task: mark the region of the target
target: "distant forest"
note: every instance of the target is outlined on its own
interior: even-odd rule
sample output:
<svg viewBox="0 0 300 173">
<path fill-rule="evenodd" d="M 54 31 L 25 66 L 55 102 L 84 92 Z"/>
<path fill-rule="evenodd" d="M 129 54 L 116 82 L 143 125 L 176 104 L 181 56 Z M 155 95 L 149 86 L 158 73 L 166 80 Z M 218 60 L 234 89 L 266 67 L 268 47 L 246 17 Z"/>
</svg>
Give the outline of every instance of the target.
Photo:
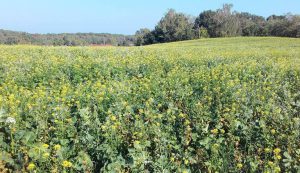
<svg viewBox="0 0 300 173">
<path fill-rule="evenodd" d="M 291 37 L 300 38 L 300 16 L 288 13 L 285 15 L 271 15 L 266 18 L 245 12 L 240 12 L 232 11 L 233 4 L 224 4 L 222 8 L 214 11 L 212 10 L 203 11 L 196 18 L 182 13 L 178 13 L 171 8 L 157 24 L 153 30 L 148 29 L 146 28 L 138 30 L 135 35 L 136 39 L 136 45 L 145 45 L 150 44 L 187 40 L 211 37 L 225 37 L 248 36 L 268 36 Z"/>
<path fill-rule="evenodd" d="M 117 34 L 107 34 L 85 33 L 78 33 L 72 34 L 68 33 L 58 34 L 32 34 L 24 32 L 18 32 L 6 30 L 0 30 L 0 44 L 6 44 L 10 45 L 17 44 L 22 44 L 45 45 L 63 46 L 62 45 L 68 46 L 91 45 L 100 46 L 104 45 L 123 46 L 129 46 L 134 45 L 135 40 L 134 36 L 121 35 Z"/>
<path fill-rule="evenodd" d="M 133 35 L 106 34 L 88 33 L 76 33 L 72 34 L 68 33 L 58 34 L 34 34 L 4 30 L 0 30 L 0 44 L 25 44 L 62 46 L 60 45 L 71 46 L 94 45 L 98 46 L 105 45 L 121 46 L 144 45 L 177 41 L 196 39 L 203 38 L 247 36 L 268 36 L 291 37 L 300 38 L 300 15 L 296 15 L 288 13 L 284 15 L 271 15 L 266 18 L 245 12 L 232 11 L 233 4 L 224 4 L 222 8 L 215 10 L 207 10 L 202 12 L 196 17 L 176 12 L 175 10 L 171 9 L 166 13 L 152 30 L 145 28 L 139 30 Z"/>
</svg>

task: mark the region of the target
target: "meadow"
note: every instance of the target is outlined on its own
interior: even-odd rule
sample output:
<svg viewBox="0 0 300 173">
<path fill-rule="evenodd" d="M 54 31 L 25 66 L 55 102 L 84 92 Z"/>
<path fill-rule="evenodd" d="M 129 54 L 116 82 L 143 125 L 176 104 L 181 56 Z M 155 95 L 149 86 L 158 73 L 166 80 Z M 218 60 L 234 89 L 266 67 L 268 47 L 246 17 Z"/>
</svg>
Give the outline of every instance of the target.
<svg viewBox="0 0 300 173">
<path fill-rule="evenodd" d="M 272 173 L 300 171 L 300 39 L 267 37 L 227 38 L 205 39 L 137 47 L 48 47 L 24 45 L 10 46 L 0 45 L 0 172 L 114 172 L 118 173 L 153 172 L 166 173 L 179 172 L 183 173 L 198 172 L 257 172 Z"/>
</svg>

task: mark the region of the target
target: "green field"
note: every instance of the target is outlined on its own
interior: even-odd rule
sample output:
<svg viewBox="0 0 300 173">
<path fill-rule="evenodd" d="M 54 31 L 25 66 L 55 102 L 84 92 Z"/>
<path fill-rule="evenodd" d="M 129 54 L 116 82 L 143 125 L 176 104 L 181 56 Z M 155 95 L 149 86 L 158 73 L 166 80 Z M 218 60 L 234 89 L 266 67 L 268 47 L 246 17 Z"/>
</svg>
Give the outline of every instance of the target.
<svg viewBox="0 0 300 173">
<path fill-rule="evenodd" d="M 300 39 L 263 37 L 226 38 L 206 39 L 138 47 L 52 47 L 30 46 L 0 46 L 0 172 L 133 172 L 185 173 L 194 172 L 296 172 L 300 170 Z"/>
</svg>

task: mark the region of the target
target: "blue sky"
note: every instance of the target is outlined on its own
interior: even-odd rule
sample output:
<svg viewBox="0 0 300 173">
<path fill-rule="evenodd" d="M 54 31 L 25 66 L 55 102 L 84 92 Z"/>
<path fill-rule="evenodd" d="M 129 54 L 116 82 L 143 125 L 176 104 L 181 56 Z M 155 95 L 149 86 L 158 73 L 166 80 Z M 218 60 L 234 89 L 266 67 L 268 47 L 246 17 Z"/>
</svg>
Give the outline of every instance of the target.
<svg viewBox="0 0 300 173">
<path fill-rule="evenodd" d="M 152 29 L 163 15 L 169 8 L 173 8 L 177 11 L 196 16 L 204 10 L 214 10 L 221 7 L 225 3 L 233 3 L 235 11 L 244 11 L 264 16 L 265 17 L 271 14 L 275 14 L 280 15 L 289 12 L 296 14 L 300 14 L 300 0 L 213 0 L 125 0 L 0 0 L 0 28 L 5 29 L 35 33 L 55 33 L 72 32 L 70 33 L 83 32 L 109 33 L 134 34 L 137 29 L 146 27 Z"/>
</svg>

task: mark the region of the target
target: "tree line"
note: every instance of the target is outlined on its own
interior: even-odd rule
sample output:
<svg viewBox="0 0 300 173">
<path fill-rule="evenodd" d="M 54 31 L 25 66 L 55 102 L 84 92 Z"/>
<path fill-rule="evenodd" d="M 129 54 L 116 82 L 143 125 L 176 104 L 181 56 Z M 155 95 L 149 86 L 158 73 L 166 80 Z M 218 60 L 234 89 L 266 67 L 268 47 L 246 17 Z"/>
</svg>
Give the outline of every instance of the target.
<svg viewBox="0 0 300 173">
<path fill-rule="evenodd" d="M 232 11 L 233 4 L 224 4 L 222 8 L 215 10 L 207 10 L 202 12 L 196 17 L 177 12 L 173 9 L 171 9 L 162 17 L 153 30 L 145 28 L 138 30 L 133 37 L 133 35 L 110 34 L 86 33 L 78 33 L 72 34 L 68 33 L 58 34 L 32 34 L 24 32 L 18 32 L 0 29 L 0 44 L 32 44 L 36 45 L 73 46 L 96 45 L 108 45 L 119 46 L 144 45 L 176 41 L 188 40 L 201 38 L 216 37 L 252 36 L 270 36 L 291 37 L 300 38 L 300 15 L 295 15 L 288 13 L 284 15 L 272 15 L 266 18 L 245 12 L 240 12 Z"/>
<path fill-rule="evenodd" d="M 292 37 L 300 38 L 300 16 L 291 14 L 289 13 L 285 15 L 272 15 L 266 18 L 245 12 L 240 12 L 232 11 L 233 4 L 224 4 L 222 8 L 215 10 L 207 10 L 202 12 L 195 18 L 185 14 L 176 12 L 174 9 L 170 9 L 161 19 L 157 24 L 153 30 L 145 28 L 138 30 L 135 34 L 135 45 L 146 45 L 151 44 L 194 39 L 212 37 L 223 37 L 246 36 L 269 36 Z"/>
<path fill-rule="evenodd" d="M 24 32 L 18 32 L 6 30 L 0 30 L 0 44 L 6 44 L 10 45 L 17 44 L 29 44 L 38 45 L 69 46 L 73 46 L 96 45 L 104 45 L 123 46 L 127 46 L 134 45 L 135 40 L 134 36 L 130 36 L 117 34 L 108 34 L 86 33 L 78 33 L 72 34 L 68 33 L 60 34 L 32 34 Z"/>
</svg>

